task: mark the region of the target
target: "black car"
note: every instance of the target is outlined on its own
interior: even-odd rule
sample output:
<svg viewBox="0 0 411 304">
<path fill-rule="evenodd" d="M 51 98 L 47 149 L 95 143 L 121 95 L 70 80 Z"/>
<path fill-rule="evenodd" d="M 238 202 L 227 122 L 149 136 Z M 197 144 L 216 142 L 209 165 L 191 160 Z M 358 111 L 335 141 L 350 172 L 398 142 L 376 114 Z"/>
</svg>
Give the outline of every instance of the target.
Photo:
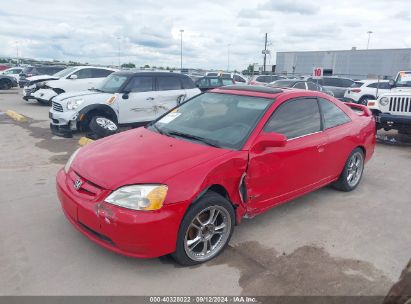
<svg viewBox="0 0 411 304">
<path fill-rule="evenodd" d="M 206 77 L 199 78 L 195 83 L 196 86 L 203 92 L 219 87 L 229 85 L 233 85 L 236 83 L 231 79 L 225 79 L 221 77 L 215 76 L 204 76 Z"/>
<path fill-rule="evenodd" d="M 65 66 L 60 66 L 46 65 L 44 66 L 35 66 L 25 67 L 23 71 L 20 74 L 19 86 L 22 88 L 29 82 L 26 78 L 39 75 L 52 75 L 66 68 Z"/>
<path fill-rule="evenodd" d="M 6 90 L 17 86 L 17 82 L 16 78 L 15 78 L 11 76 L 4 75 L 0 75 L 0 90 Z"/>
</svg>

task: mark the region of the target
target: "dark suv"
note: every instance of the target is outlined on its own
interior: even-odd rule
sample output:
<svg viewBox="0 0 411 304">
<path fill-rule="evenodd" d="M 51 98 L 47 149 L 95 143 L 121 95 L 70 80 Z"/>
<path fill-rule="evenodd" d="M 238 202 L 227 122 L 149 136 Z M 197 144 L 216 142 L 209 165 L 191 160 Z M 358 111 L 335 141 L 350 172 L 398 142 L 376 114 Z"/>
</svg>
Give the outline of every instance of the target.
<svg viewBox="0 0 411 304">
<path fill-rule="evenodd" d="M 35 66 L 25 67 L 23 71 L 20 74 L 19 86 L 22 88 L 30 81 L 26 78 L 38 75 L 52 75 L 66 68 L 65 66 L 56 66 L 48 65 L 46 66 Z"/>
<path fill-rule="evenodd" d="M 326 76 L 321 79 L 316 79 L 308 78 L 307 81 L 313 82 L 318 84 L 320 85 L 325 89 L 332 92 L 336 98 L 341 99 L 343 99 L 345 91 L 352 86 L 354 82 L 352 79 L 333 76 Z"/>
</svg>

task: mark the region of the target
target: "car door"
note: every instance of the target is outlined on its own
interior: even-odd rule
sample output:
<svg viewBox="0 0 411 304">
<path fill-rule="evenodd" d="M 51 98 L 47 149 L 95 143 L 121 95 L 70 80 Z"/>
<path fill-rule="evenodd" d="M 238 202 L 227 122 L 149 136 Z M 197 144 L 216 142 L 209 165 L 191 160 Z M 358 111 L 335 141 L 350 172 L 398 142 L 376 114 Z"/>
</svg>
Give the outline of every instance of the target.
<svg viewBox="0 0 411 304">
<path fill-rule="evenodd" d="M 331 101 L 323 98 L 319 98 L 319 103 L 323 119 L 323 126 L 324 132 L 327 136 L 327 142 L 325 148 L 327 157 L 324 158 L 324 168 L 326 171 L 326 175 L 331 178 L 339 176 L 350 152 L 351 152 L 353 139 L 351 137 L 352 131 L 348 131 L 351 126 L 351 120 L 347 114 Z"/>
<path fill-rule="evenodd" d="M 283 134 L 289 139 L 284 147 L 268 148 L 261 152 L 250 151 L 248 168 L 245 179 L 247 190 L 249 213 L 258 213 L 274 205 L 293 198 L 323 184 L 327 176 L 324 168 L 325 146 L 328 138 L 322 131 L 320 114 L 317 99 L 313 98 L 290 99 L 279 106 L 267 122 L 262 132 L 273 132 Z"/>
<path fill-rule="evenodd" d="M 119 99 L 118 103 L 119 111 L 119 123 L 123 124 L 141 122 L 147 122 L 152 120 L 159 116 L 159 112 L 154 102 L 157 96 L 154 90 L 155 85 L 154 76 L 136 76 L 131 79 L 130 80 L 124 89 L 124 94 L 119 93 Z"/>
<path fill-rule="evenodd" d="M 78 91 L 83 91 L 91 88 L 94 86 L 91 80 L 93 73 L 93 69 L 91 68 L 82 68 L 71 74 L 62 82 L 62 85 L 61 90 L 62 88 L 65 92 Z M 71 78 L 73 74 L 74 75 L 78 78 Z"/>
<path fill-rule="evenodd" d="M 177 75 L 175 76 L 156 76 L 157 93 L 157 97 L 153 101 L 156 107 L 159 114 L 160 115 L 173 108 L 185 100 L 186 96 L 185 90 L 183 88 L 182 83 L 180 79 Z"/>
</svg>

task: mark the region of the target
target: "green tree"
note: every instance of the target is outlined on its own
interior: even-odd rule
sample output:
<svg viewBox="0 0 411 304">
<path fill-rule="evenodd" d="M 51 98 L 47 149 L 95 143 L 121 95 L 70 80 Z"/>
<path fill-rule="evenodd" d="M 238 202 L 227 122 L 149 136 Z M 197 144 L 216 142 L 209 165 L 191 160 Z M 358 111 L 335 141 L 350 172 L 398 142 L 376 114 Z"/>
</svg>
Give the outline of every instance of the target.
<svg viewBox="0 0 411 304">
<path fill-rule="evenodd" d="M 135 68 L 136 67 L 135 64 L 131 63 L 124 63 L 120 66 L 123 68 Z"/>
</svg>

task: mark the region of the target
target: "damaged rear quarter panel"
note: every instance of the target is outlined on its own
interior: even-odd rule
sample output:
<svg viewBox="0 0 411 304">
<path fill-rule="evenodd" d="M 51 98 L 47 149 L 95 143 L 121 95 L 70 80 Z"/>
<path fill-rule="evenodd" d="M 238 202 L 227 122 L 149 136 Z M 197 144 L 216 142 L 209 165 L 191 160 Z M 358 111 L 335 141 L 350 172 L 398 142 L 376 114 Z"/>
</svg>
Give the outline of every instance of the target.
<svg viewBox="0 0 411 304">
<path fill-rule="evenodd" d="M 248 160 L 248 151 L 232 151 L 219 157 L 207 162 L 198 165 L 190 169 L 180 173 L 174 176 L 165 182 L 169 188 L 167 203 L 186 203 L 186 211 L 192 203 L 207 189 L 214 185 L 219 185 L 225 188 L 232 203 L 236 208 L 236 219 L 238 224 L 246 212 L 245 206 L 241 199 L 239 192 L 239 185 L 242 177 L 247 168 Z"/>
</svg>

